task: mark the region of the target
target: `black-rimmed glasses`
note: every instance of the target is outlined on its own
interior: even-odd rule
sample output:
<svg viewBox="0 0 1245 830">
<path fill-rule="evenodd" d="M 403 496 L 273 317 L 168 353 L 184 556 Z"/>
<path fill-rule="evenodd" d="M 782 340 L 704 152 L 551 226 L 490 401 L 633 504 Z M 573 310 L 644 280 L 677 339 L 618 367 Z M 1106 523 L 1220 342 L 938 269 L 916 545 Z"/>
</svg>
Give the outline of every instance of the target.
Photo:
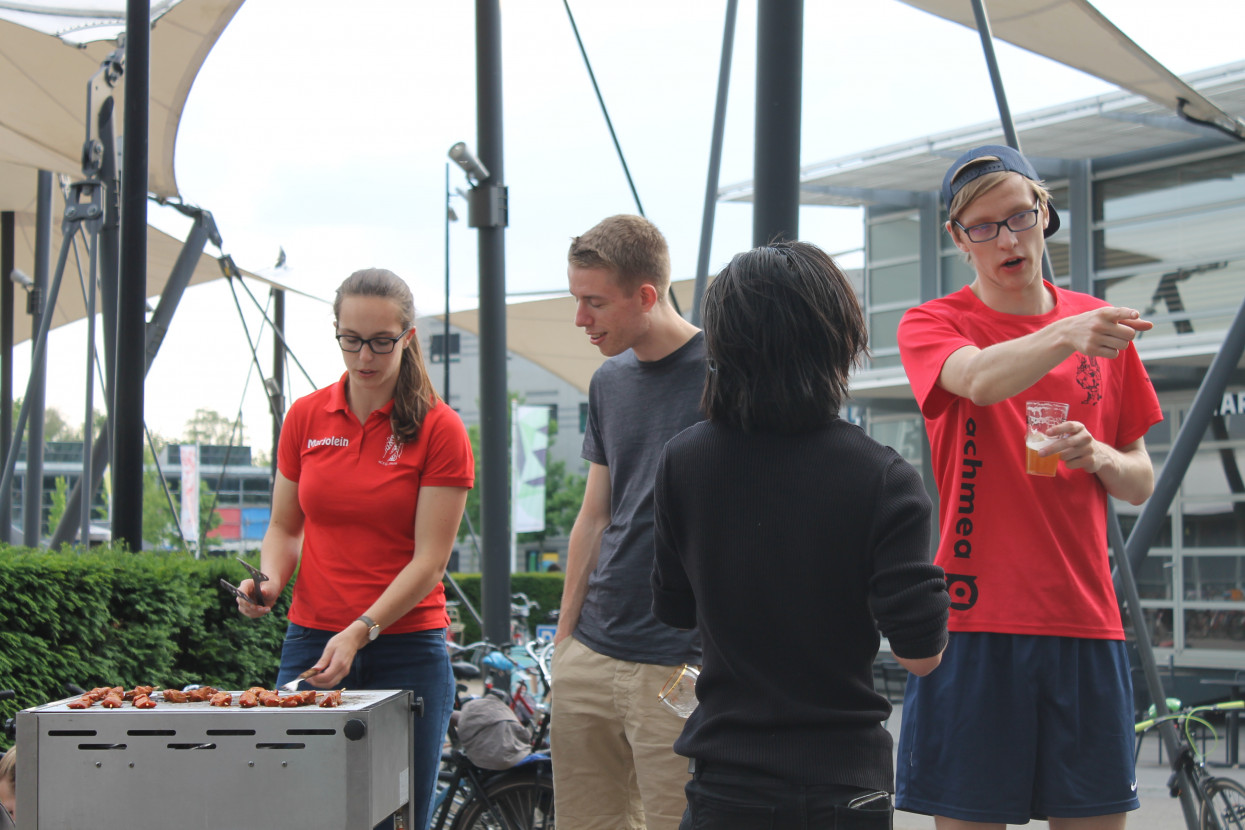
<svg viewBox="0 0 1245 830">
<path fill-rule="evenodd" d="M 967 228 L 957 221 L 953 223 L 964 232 L 973 243 L 983 243 L 995 239 L 1000 232 L 1001 228 L 1005 226 L 1015 234 L 1035 227 L 1038 222 L 1040 208 L 1035 208 L 1018 213 L 1005 220 L 997 222 L 984 222 Z"/>
<path fill-rule="evenodd" d="M 397 337 L 383 337 L 363 338 L 352 335 L 334 335 L 343 351 L 354 353 L 359 353 L 366 344 L 374 355 L 380 355 L 392 353 L 396 344 L 404 337 L 405 333 Z"/>
</svg>

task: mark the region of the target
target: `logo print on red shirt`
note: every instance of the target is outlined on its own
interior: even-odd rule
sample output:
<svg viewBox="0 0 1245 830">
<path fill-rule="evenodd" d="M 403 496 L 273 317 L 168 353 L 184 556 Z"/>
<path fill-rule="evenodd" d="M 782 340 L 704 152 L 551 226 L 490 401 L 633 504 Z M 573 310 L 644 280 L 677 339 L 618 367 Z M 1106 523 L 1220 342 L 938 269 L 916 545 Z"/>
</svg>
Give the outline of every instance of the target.
<svg viewBox="0 0 1245 830">
<path fill-rule="evenodd" d="M 386 445 L 379 463 L 384 466 L 393 466 L 397 464 L 402 452 L 404 444 L 400 442 L 391 434 L 387 440 Z"/>
</svg>

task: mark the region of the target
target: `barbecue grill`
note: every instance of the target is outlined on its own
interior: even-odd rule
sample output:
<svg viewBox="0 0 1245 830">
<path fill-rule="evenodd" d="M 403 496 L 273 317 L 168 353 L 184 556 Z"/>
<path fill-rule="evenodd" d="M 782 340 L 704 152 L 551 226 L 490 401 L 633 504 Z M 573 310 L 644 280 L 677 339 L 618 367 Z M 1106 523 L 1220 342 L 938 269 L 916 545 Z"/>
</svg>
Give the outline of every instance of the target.
<svg viewBox="0 0 1245 830">
<path fill-rule="evenodd" d="M 210 830 L 254 830 L 259 827 L 367 830 L 400 810 L 408 828 L 413 822 L 409 800 L 413 759 L 413 699 L 410 691 L 344 691 L 339 708 L 213 707 L 205 703 L 172 704 L 154 695 L 155 709 L 122 708 L 73 710 L 66 707 L 75 697 L 17 713 L 18 789 L 21 825 L 28 830 L 120 830 L 171 827 Z"/>
</svg>

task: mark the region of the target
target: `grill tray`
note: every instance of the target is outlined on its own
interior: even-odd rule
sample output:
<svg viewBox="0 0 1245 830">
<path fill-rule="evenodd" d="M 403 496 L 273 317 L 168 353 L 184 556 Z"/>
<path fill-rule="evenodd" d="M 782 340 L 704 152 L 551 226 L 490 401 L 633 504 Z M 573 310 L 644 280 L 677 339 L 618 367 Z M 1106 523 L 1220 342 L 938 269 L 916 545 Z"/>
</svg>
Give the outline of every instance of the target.
<svg viewBox="0 0 1245 830">
<path fill-rule="evenodd" d="M 165 827 L 194 828 L 315 827 L 368 829 L 400 809 L 407 813 L 413 748 L 412 694 L 404 690 L 344 691 L 340 707 L 214 707 L 206 703 L 171 704 L 153 696 L 158 706 L 147 710 L 134 709 L 128 702 L 120 709 L 69 710 L 72 697 L 18 713 L 19 795 L 23 827 L 36 828 Z"/>
</svg>

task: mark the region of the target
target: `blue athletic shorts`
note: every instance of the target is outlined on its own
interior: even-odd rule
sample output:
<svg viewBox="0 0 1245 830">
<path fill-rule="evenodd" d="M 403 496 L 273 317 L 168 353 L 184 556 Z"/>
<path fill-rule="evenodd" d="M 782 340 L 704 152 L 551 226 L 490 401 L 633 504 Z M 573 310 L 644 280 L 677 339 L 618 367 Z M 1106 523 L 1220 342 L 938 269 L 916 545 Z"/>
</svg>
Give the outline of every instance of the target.
<svg viewBox="0 0 1245 830">
<path fill-rule="evenodd" d="M 1050 817 L 1073 818 L 1115 814 L 1137 809 L 1131 679 L 1124 642 L 1044 636 L 953 632 L 940 666 L 926 677 L 909 677 L 903 706 L 897 765 L 896 808 L 968 821 L 1019 824 Z"/>
</svg>

